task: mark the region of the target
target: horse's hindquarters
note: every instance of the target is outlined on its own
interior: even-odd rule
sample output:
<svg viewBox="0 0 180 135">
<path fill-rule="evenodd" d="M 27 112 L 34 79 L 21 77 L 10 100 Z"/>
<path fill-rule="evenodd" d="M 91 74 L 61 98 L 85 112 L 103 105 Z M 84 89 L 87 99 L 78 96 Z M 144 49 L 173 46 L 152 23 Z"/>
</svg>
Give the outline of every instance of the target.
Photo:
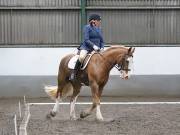
<svg viewBox="0 0 180 135">
<path fill-rule="evenodd" d="M 73 87 L 71 83 L 67 83 L 64 87 L 62 93 L 62 98 L 66 98 L 67 96 L 71 96 L 73 93 Z"/>
</svg>

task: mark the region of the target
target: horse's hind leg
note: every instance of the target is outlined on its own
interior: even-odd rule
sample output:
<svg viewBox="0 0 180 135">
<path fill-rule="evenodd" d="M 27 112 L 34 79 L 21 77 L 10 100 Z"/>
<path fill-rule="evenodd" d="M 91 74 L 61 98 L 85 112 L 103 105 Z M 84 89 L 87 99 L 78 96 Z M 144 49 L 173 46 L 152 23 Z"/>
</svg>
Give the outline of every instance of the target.
<svg viewBox="0 0 180 135">
<path fill-rule="evenodd" d="M 61 100 L 60 96 L 59 95 L 57 99 L 56 97 L 56 101 L 54 106 L 51 112 L 50 113 L 51 116 L 54 117 L 55 117 L 59 109 L 59 103 Z"/>
<path fill-rule="evenodd" d="M 56 102 L 52 110 L 51 112 L 50 110 L 50 117 L 48 114 L 48 118 L 51 117 L 55 117 L 59 108 L 59 103 L 61 100 L 62 94 L 61 96 L 64 85 L 59 85 L 61 86 L 58 86 L 57 94 L 56 98 Z"/>
<path fill-rule="evenodd" d="M 75 104 L 78 97 L 78 95 L 80 91 L 81 86 L 73 86 L 73 95 L 71 96 L 70 105 L 70 119 L 72 120 L 76 120 L 75 108 Z"/>
</svg>

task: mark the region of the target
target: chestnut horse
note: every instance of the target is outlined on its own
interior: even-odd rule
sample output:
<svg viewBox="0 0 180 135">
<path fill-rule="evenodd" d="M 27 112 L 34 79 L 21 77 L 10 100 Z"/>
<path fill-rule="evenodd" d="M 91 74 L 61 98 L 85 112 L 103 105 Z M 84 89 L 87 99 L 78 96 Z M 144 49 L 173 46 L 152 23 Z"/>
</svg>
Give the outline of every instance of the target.
<svg viewBox="0 0 180 135">
<path fill-rule="evenodd" d="M 110 71 L 113 67 L 115 67 L 119 70 L 122 75 L 121 77 L 124 79 L 128 79 L 130 68 L 130 60 L 132 60 L 134 51 L 135 51 L 135 48 L 130 47 L 130 48 L 119 46 L 114 46 L 110 47 L 104 51 L 99 53 L 95 53 L 91 58 L 87 66 L 84 70 L 80 70 L 78 73 L 76 81 L 70 81 L 69 78 L 71 71 L 68 67 L 68 63 L 70 59 L 75 55 L 73 54 L 68 55 L 63 58 L 62 59 L 60 63 L 58 75 L 58 84 L 56 96 L 56 102 L 53 109 L 48 116 L 53 118 L 56 114 L 58 109 L 59 103 L 63 97 L 65 97 L 69 94 L 67 94 L 71 88 L 72 92 L 70 103 L 70 117 L 71 121 L 76 119 L 75 110 L 75 103 L 78 96 L 83 83 L 87 85 L 91 88 L 92 98 L 92 106 L 86 110 L 82 111 L 80 115 L 80 118 L 84 118 L 91 114 L 94 109 L 96 108 L 96 119 L 102 121 L 103 117 L 100 110 L 100 98 L 104 87 L 107 82 L 109 77 Z"/>
</svg>

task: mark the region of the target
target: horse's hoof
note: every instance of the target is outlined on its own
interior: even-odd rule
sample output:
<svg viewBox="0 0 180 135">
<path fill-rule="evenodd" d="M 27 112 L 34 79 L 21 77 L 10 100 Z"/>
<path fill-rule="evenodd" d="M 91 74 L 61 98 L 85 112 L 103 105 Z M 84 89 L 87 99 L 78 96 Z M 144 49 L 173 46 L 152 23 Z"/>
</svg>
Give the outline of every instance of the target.
<svg viewBox="0 0 180 135">
<path fill-rule="evenodd" d="M 80 118 L 84 118 L 88 116 L 89 115 L 91 115 L 82 111 L 80 114 Z"/>
<path fill-rule="evenodd" d="M 77 118 L 77 121 L 82 121 L 82 118 Z"/>
<path fill-rule="evenodd" d="M 101 122 L 105 121 L 104 120 L 103 118 L 96 118 L 96 121 Z"/>
<path fill-rule="evenodd" d="M 52 116 L 49 114 L 47 114 L 46 117 L 47 119 L 51 119 Z"/>
<path fill-rule="evenodd" d="M 74 121 L 78 119 L 75 117 L 70 117 L 70 120 Z"/>
<path fill-rule="evenodd" d="M 51 117 L 55 117 L 56 116 L 56 112 L 51 111 L 50 114 Z"/>
</svg>

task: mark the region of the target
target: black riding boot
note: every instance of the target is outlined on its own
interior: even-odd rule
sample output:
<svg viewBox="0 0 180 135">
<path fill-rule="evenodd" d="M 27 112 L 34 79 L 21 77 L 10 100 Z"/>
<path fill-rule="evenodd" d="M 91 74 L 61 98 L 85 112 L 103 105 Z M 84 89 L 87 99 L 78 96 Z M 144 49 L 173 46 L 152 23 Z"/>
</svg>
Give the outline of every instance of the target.
<svg viewBox="0 0 180 135">
<path fill-rule="evenodd" d="M 81 63 L 78 59 L 75 66 L 75 67 L 71 75 L 70 80 L 74 80 L 77 79 L 77 74 L 81 66 Z"/>
</svg>

